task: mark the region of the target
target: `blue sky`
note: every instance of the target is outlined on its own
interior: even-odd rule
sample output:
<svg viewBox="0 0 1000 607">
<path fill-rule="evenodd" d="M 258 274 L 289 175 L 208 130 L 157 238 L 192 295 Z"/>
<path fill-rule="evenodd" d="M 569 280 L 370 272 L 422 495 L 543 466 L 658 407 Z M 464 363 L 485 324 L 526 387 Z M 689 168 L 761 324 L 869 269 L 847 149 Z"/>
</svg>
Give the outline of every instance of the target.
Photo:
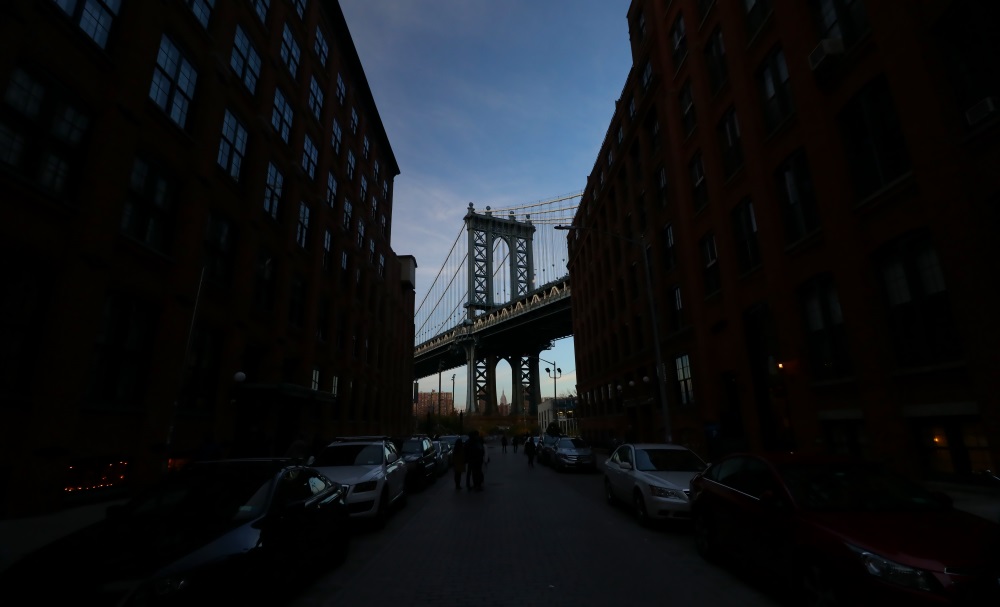
<svg viewBox="0 0 1000 607">
<path fill-rule="evenodd" d="M 399 254 L 414 255 L 417 261 L 417 299 L 418 304 L 446 258 L 470 201 L 478 208 L 515 206 L 584 190 L 631 65 L 626 16 L 630 0 L 339 0 L 401 172 L 394 182 L 392 247 Z M 562 340 L 541 355 L 564 370 L 555 387 L 560 395 L 572 391 L 576 382 L 572 338 Z M 465 404 L 464 369 L 447 372 L 441 389 L 451 391 L 451 373 L 456 373 L 456 403 Z M 509 368 L 504 364 L 498 371 L 498 390 L 511 394 Z M 551 397 L 554 385 L 542 366 L 542 396 Z M 420 391 L 437 390 L 438 377 L 420 379 Z"/>
</svg>

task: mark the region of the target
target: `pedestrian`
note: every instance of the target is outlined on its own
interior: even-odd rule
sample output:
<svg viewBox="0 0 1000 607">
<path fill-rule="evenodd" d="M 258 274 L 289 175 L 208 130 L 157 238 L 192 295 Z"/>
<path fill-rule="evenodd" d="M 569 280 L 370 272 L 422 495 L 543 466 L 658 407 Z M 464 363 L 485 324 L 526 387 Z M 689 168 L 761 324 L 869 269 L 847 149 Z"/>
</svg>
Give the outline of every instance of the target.
<svg viewBox="0 0 1000 607">
<path fill-rule="evenodd" d="M 455 442 L 452 457 L 452 463 L 454 470 L 454 479 L 456 491 L 462 489 L 462 477 L 466 467 L 466 454 L 464 442 L 460 436 Z"/>
<path fill-rule="evenodd" d="M 468 468 L 467 475 L 467 490 L 483 491 L 483 473 L 482 468 L 485 457 L 485 447 L 477 430 L 472 430 L 469 434 L 468 444 L 466 446 L 466 459 Z"/>
<path fill-rule="evenodd" d="M 534 461 L 536 452 L 536 448 L 533 439 L 529 437 L 526 439 L 524 447 L 524 452 L 528 459 L 528 467 L 533 469 L 534 465 Z"/>
<path fill-rule="evenodd" d="M 506 453 L 507 452 L 507 448 L 508 442 L 506 435 L 504 434 L 501 439 L 502 453 Z"/>
<path fill-rule="evenodd" d="M 517 453 L 518 449 L 519 441 L 519 437 L 515 435 L 512 440 L 512 445 L 514 454 L 515 453 Z"/>
</svg>

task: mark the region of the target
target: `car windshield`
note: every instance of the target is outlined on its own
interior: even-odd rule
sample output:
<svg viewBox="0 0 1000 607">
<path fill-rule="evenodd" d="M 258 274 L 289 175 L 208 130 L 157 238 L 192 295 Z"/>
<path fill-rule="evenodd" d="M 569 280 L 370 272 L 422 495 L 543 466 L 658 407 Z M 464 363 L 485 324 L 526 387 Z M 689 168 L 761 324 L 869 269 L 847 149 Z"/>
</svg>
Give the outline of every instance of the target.
<svg viewBox="0 0 1000 607">
<path fill-rule="evenodd" d="M 331 445 L 318 455 L 313 465 L 318 467 L 343 466 L 380 465 L 384 451 L 383 446 L 378 444 L 349 444 L 345 445 Z"/>
<path fill-rule="evenodd" d="M 568 439 L 561 439 L 557 445 L 559 448 L 570 449 L 582 449 L 589 448 L 589 444 L 585 440 L 578 438 L 572 438 Z"/>
<path fill-rule="evenodd" d="M 707 465 L 693 452 L 686 449 L 655 449 L 651 448 L 643 449 L 636 448 L 635 452 L 636 456 L 636 469 L 642 471 L 683 472 L 693 471 L 698 472 L 704 470 Z"/>
<path fill-rule="evenodd" d="M 899 511 L 934 511 L 947 509 L 947 505 L 934 497 L 931 493 L 905 478 L 886 473 L 869 465 L 847 464 L 791 464 L 779 467 L 779 471 L 797 504 L 804 509 L 820 511 L 857 511 L 876 512 Z"/>
<path fill-rule="evenodd" d="M 409 439 L 403 442 L 401 451 L 405 454 L 422 453 L 423 451 L 423 443 L 421 440 L 413 439 Z"/>
<path fill-rule="evenodd" d="M 192 464 L 167 478 L 162 484 L 131 502 L 125 510 L 127 517 L 134 523 L 145 521 L 174 521 L 178 528 L 191 527 L 190 532 L 215 532 L 224 530 L 263 515 L 268 504 L 277 470 L 272 462 L 247 463 L 219 462 Z"/>
</svg>

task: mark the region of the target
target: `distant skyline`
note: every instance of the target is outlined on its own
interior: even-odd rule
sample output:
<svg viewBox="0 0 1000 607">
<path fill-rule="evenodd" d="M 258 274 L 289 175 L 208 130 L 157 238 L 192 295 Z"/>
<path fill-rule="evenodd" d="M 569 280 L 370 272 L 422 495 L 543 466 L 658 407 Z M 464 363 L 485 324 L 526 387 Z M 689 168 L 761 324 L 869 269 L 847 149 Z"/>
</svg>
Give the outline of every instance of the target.
<svg viewBox="0 0 1000 607">
<path fill-rule="evenodd" d="M 631 0 L 504 0 L 500 2 L 471 2 L 467 0 L 339 0 L 401 173 L 394 181 L 392 247 L 398 255 L 413 255 L 417 261 L 416 302 L 420 302 L 444 261 L 470 201 L 479 209 L 514 206 L 583 190 L 595 162 L 631 66 L 627 13 Z M 553 397 L 553 381 L 543 369 L 556 366 L 563 370 L 555 385 L 559 396 L 575 393 L 576 377 L 572 337 L 541 353 L 540 377 L 542 398 Z M 440 388 L 449 393 L 454 372 L 456 407 L 464 408 L 466 401 L 465 367 L 443 373 Z M 497 368 L 498 393 L 512 394 L 510 367 L 504 362 Z M 438 376 L 419 379 L 419 391 L 437 390 Z"/>
</svg>

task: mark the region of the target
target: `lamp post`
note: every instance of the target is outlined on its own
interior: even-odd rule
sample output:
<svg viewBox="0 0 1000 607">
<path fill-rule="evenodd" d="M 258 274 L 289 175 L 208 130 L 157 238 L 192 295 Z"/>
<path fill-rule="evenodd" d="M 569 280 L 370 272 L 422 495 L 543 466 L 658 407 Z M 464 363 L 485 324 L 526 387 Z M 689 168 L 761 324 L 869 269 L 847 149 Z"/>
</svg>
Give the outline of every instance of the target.
<svg viewBox="0 0 1000 607">
<path fill-rule="evenodd" d="M 539 361 L 549 363 L 553 368 L 544 368 L 549 378 L 553 379 L 554 384 L 553 391 L 553 400 L 552 409 L 554 414 L 558 420 L 556 409 L 557 407 L 556 401 L 557 397 L 557 380 L 562 374 L 561 368 L 557 368 L 555 361 L 550 361 L 537 357 Z"/>
<path fill-rule="evenodd" d="M 455 384 L 456 374 L 453 374 L 451 379 L 452 381 L 452 405 L 453 411 L 454 413 L 455 405 Z"/>
<path fill-rule="evenodd" d="M 647 253 L 647 247 L 644 236 L 640 235 L 639 241 L 613 233 L 588 227 L 556 225 L 554 229 L 567 231 L 588 230 L 608 235 L 640 247 L 645 271 L 647 301 L 650 315 L 654 341 L 654 352 L 657 378 L 663 418 L 665 443 L 672 443 L 672 426 L 669 414 L 669 408 L 667 398 L 665 370 L 660 347 L 660 340 L 659 327 L 653 294 L 653 288 L 652 275 Z"/>
<path fill-rule="evenodd" d="M 440 423 L 440 419 L 442 411 L 442 407 L 441 402 L 442 402 L 441 391 L 441 383 L 442 377 L 443 363 L 439 361 L 438 368 L 439 371 L 438 376 L 439 381 L 438 384 L 438 402 L 437 413 Z"/>
</svg>

